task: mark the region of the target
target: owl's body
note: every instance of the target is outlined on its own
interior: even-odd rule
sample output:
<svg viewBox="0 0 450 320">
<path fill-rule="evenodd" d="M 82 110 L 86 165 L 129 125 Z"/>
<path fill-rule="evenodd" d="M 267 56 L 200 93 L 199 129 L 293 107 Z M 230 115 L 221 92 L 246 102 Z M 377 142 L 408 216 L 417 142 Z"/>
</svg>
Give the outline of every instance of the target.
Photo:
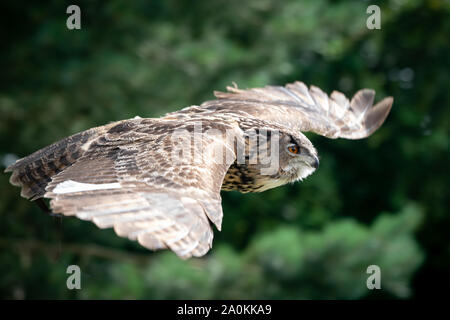
<svg viewBox="0 0 450 320">
<path fill-rule="evenodd" d="M 259 192 L 305 178 L 316 170 L 319 164 L 317 151 L 301 131 L 312 131 L 331 138 L 359 139 L 369 136 L 383 123 L 392 106 L 392 98 L 387 98 L 372 107 L 375 92 L 366 89 L 359 91 L 350 102 L 342 94 L 335 92 L 329 97 L 316 87 L 307 88 L 303 83 L 297 82 L 283 87 L 266 87 L 261 89 L 241 90 L 231 87 L 229 93 L 216 93 L 217 100 L 208 101 L 199 106 L 192 106 L 158 119 L 138 118 L 120 121 L 75 134 L 21 159 L 5 170 L 12 172 L 11 183 L 22 188 L 21 195 L 32 200 L 50 198 L 53 212 L 92 221 L 102 228 L 113 227 L 117 234 L 137 241 L 149 249 L 169 248 L 183 258 L 204 255 L 212 246 L 213 234 L 210 221 L 220 230 L 222 219 L 220 191 Z"/>
</svg>

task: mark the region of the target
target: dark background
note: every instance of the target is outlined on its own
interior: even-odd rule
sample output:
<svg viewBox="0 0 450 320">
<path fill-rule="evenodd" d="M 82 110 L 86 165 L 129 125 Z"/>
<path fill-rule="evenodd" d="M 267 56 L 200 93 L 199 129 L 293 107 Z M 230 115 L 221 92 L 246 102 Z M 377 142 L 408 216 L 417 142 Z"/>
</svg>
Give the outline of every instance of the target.
<svg viewBox="0 0 450 320">
<path fill-rule="evenodd" d="M 394 97 L 394 106 L 384 125 L 370 138 L 356 141 L 334 140 L 309 134 L 321 157 L 321 168 L 304 182 L 256 194 L 223 193 L 224 218 L 222 232 L 216 232 L 212 251 L 204 258 L 182 261 L 169 251 L 153 253 L 130 241 L 115 236 L 113 230 L 99 230 L 92 223 L 70 218 L 54 218 L 40 211 L 36 205 L 20 197 L 19 190 L 8 183 L 9 175 L 0 173 L 0 297 L 13 299 L 162 298 L 349 299 L 442 297 L 441 292 L 450 287 L 449 202 L 449 71 L 450 1 L 427 0 L 370 2 L 313 0 L 309 1 L 228 0 L 206 1 L 111 1 L 59 1 L 8 1 L 2 3 L 0 25 L 0 168 L 70 134 L 113 121 L 139 116 L 153 117 L 213 98 L 212 90 L 222 90 L 234 80 L 242 88 L 284 84 L 298 80 L 321 87 L 325 91 L 339 90 L 350 96 L 360 88 L 368 87 L 377 90 L 376 101 L 388 95 Z M 72 264 L 80 265 L 82 272 L 82 290 L 66 289 L 66 267 Z M 367 267 L 373 263 L 381 267 L 381 290 L 370 291 L 366 287 Z M 368 30 L 366 9 L 371 3 L 381 6 L 381 30 Z M 66 9 L 72 3 L 81 7 L 81 30 L 68 30 Z"/>
</svg>

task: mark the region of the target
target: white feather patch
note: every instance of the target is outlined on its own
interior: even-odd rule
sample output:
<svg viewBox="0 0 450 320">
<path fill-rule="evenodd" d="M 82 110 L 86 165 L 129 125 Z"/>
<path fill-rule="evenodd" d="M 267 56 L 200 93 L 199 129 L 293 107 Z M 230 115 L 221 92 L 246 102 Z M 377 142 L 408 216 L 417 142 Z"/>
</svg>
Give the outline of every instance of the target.
<svg viewBox="0 0 450 320">
<path fill-rule="evenodd" d="M 60 183 L 54 188 L 53 193 L 58 194 L 74 193 L 77 192 L 97 190 L 116 189 L 121 188 L 120 183 L 114 183 L 96 184 L 82 183 L 71 180 L 67 180 L 61 183 Z"/>
</svg>

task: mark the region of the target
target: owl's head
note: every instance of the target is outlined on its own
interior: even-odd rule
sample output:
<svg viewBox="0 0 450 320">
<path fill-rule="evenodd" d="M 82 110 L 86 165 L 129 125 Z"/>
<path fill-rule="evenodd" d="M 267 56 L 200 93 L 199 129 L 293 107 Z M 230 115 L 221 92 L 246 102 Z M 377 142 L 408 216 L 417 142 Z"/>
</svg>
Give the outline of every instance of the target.
<svg viewBox="0 0 450 320">
<path fill-rule="evenodd" d="M 273 130 L 267 131 L 268 135 L 266 136 L 259 130 L 258 143 L 252 144 L 258 147 L 250 154 L 257 157 L 257 161 L 251 155 L 245 167 L 250 169 L 252 179 L 254 180 L 256 191 L 263 191 L 289 183 L 304 179 L 315 171 L 319 165 L 319 161 L 316 150 L 308 138 L 303 134 L 299 132 L 296 133 Z"/>
<path fill-rule="evenodd" d="M 279 174 L 290 182 L 304 179 L 315 171 L 319 165 L 319 159 L 316 150 L 308 138 L 302 133 L 299 132 L 294 135 L 286 133 L 282 134 L 281 133 L 279 147 Z"/>
<path fill-rule="evenodd" d="M 227 188 L 235 188 L 242 192 L 260 192 L 289 183 L 304 179 L 315 171 L 319 165 L 319 161 L 316 150 L 308 138 L 303 134 L 299 132 L 295 133 L 271 129 L 256 130 L 252 129 L 246 133 L 245 138 L 246 147 L 241 147 L 237 149 L 237 158 L 236 162 L 229 171 L 229 175 L 225 178 L 225 182 L 234 181 L 234 176 L 238 177 L 239 183 L 238 187 L 232 183 L 232 186 L 227 185 Z M 239 153 L 244 151 L 245 157 Z"/>
</svg>

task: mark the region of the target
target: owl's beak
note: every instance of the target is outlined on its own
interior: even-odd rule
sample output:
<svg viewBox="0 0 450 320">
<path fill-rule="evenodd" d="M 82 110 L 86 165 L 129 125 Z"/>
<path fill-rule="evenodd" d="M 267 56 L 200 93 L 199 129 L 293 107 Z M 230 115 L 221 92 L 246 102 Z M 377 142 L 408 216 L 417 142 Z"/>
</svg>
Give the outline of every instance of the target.
<svg viewBox="0 0 450 320">
<path fill-rule="evenodd" d="M 313 156 L 313 162 L 312 160 L 311 166 L 316 169 L 318 169 L 320 161 L 319 163 L 319 161 L 318 157 L 313 155 L 312 158 Z"/>
</svg>

